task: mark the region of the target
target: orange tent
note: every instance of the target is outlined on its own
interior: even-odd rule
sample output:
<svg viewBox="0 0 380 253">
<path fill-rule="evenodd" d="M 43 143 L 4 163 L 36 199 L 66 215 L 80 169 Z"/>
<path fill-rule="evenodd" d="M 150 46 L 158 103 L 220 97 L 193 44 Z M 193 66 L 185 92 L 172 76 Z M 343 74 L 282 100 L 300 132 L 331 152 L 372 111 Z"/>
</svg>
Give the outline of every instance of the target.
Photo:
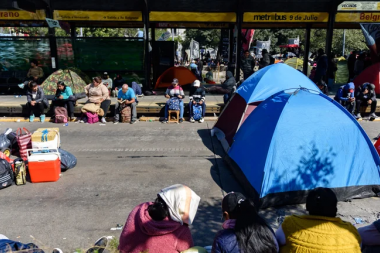
<svg viewBox="0 0 380 253">
<path fill-rule="evenodd" d="M 179 81 L 179 85 L 182 86 L 186 85 L 191 84 L 196 80 L 197 80 L 196 76 L 187 68 L 183 67 L 172 67 L 168 69 L 158 78 L 158 79 L 155 86 L 155 89 L 162 88 L 166 88 L 170 86 L 174 78 L 177 78 Z"/>
</svg>

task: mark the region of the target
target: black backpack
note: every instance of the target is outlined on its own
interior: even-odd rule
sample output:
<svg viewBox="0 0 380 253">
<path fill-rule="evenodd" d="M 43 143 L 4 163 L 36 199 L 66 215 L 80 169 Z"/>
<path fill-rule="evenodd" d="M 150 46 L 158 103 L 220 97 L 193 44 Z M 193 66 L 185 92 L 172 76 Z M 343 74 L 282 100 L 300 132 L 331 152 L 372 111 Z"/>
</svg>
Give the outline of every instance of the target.
<svg viewBox="0 0 380 253">
<path fill-rule="evenodd" d="M 5 159 L 0 159 L 0 189 L 2 189 L 8 187 L 12 185 L 14 180 L 14 174 L 11 166 L 8 161 L 4 160 Z"/>
</svg>

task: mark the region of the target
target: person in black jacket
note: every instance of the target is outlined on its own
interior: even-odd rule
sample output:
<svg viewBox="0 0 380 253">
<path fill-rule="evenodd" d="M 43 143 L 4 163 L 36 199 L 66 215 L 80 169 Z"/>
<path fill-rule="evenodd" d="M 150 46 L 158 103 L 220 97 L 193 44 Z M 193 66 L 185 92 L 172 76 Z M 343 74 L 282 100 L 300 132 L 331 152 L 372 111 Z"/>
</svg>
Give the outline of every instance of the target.
<svg viewBox="0 0 380 253">
<path fill-rule="evenodd" d="M 199 80 L 195 80 L 192 87 L 191 86 L 190 93 L 189 111 L 190 113 L 190 122 L 193 123 L 195 122 L 193 115 L 193 105 L 199 104 L 198 105 L 202 106 L 202 116 L 199 120 L 199 123 L 203 123 L 204 121 L 206 107 L 205 100 L 205 90 L 204 88 L 200 86 L 200 82 Z"/>
<path fill-rule="evenodd" d="M 265 49 L 263 49 L 262 52 L 262 57 L 259 64 L 260 68 L 261 69 L 271 64 L 271 59 L 267 50 Z"/>
<path fill-rule="evenodd" d="M 236 81 L 231 71 L 227 71 L 226 74 L 226 80 L 223 82 L 221 86 L 213 86 L 209 88 L 206 88 L 206 91 L 211 93 L 222 94 L 227 94 L 231 93 L 231 92 L 236 85 Z"/>
<path fill-rule="evenodd" d="M 43 89 L 35 82 L 33 81 L 29 84 L 26 95 L 27 97 L 26 109 L 29 116 L 30 123 L 34 121 L 35 115 L 39 115 L 40 117 L 41 122 L 45 122 L 45 118 L 44 109 L 48 108 L 49 104 L 47 98 L 45 97 Z"/>
<path fill-rule="evenodd" d="M 357 51 L 353 51 L 349 56 L 347 60 L 347 65 L 349 73 L 349 77 L 348 82 L 352 82 L 350 81 L 354 78 L 355 74 L 354 69 L 355 71 L 355 63 L 357 59 Z"/>
<path fill-rule="evenodd" d="M 203 63 L 201 59 L 198 59 L 197 62 L 198 73 L 199 73 L 201 80 L 200 79 L 201 83 L 203 81 L 202 78 L 203 80 L 202 76 L 203 68 Z"/>
<path fill-rule="evenodd" d="M 211 253 L 242 253 L 255 252 L 276 253 L 280 250 L 273 230 L 269 227 L 263 218 L 261 218 L 257 212 L 253 201 L 245 198 L 243 194 L 231 192 L 225 196 L 222 202 L 222 209 L 224 221 L 222 230 L 218 232 L 214 240 Z"/>
<path fill-rule="evenodd" d="M 373 84 L 367 83 L 363 83 L 357 90 L 355 95 L 356 105 L 356 118 L 358 119 L 362 118 L 360 112 L 361 105 L 362 106 L 371 106 L 371 109 L 369 117 L 372 119 L 378 118 L 377 117 L 375 113 L 377 105 L 376 95 L 375 90 L 375 85 Z"/>
<path fill-rule="evenodd" d="M 251 56 L 249 51 L 247 49 L 244 53 L 244 55 L 241 60 L 241 69 L 243 72 L 244 80 L 245 80 L 254 73 L 255 61 L 253 57 Z"/>
</svg>

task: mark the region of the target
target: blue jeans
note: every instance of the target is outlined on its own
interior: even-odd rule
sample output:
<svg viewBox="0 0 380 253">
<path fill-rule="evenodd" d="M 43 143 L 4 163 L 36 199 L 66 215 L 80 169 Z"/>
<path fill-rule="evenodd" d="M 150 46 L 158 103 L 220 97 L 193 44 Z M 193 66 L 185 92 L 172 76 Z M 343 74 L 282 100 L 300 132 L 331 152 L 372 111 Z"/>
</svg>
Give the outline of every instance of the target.
<svg viewBox="0 0 380 253">
<path fill-rule="evenodd" d="M 189 109 L 190 117 L 193 117 L 193 110 L 192 112 L 193 108 L 193 104 L 191 100 L 189 103 Z M 203 118 L 205 117 L 206 105 L 204 101 L 202 105 L 201 104 L 202 108 L 202 116 Z M 199 103 L 198 104 L 199 106 Z"/>
<path fill-rule="evenodd" d="M 182 99 L 181 98 L 179 103 L 180 109 L 180 118 L 183 118 L 184 110 L 184 104 Z M 165 107 L 165 119 L 168 119 L 168 106 L 169 100 L 167 100 Z"/>
</svg>

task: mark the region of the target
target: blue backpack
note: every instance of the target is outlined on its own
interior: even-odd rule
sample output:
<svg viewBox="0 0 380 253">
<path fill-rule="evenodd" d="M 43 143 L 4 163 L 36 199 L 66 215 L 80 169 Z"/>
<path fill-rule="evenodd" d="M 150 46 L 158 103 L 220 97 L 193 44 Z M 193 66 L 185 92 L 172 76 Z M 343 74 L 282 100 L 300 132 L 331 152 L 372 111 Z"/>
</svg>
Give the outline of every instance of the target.
<svg viewBox="0 0 380 253">
<path fill-rule="evenodd" d="M 195 104 L 197 105 L 193 105 L 192 109 L 193 115 L 192 115 L 194 120 L 198 121 L 199 120 L 202 118 L 202 106 Z"/>
<path fill-rule="evenodd" d="M 180 109 L 180 102 L 179 98 L 175 97 L 171 98 L 170 97 L 168 104 L 168 109 L 170 110 L 179 111 Z"/>
</svg>

